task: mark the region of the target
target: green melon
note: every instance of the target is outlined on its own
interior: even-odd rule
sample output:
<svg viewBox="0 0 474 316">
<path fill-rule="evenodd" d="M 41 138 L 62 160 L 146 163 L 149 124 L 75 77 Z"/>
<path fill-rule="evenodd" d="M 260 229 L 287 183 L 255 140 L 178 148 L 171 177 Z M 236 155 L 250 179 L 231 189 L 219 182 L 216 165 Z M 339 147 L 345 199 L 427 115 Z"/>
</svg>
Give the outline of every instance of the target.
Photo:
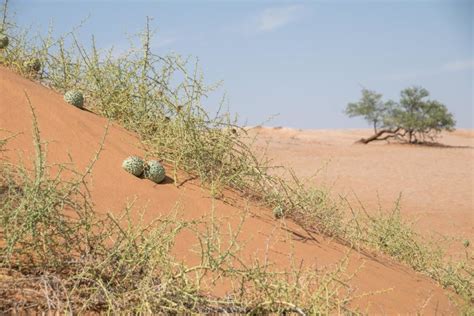
<svg viewBox="0 0 474 316">
<path fill-rule="evenodd" d="M 285 213 L 284 208 L 280 206 L 276 206 L 273 210 L 273 214 L 275 217 L 275 218 L 279 219 L 283 217 L 284 217 Z"/>
<path fill-rule="evenodd" d="M 122 164 L 122 168 L 126 171 L 138 177 L 139 177 L 143 174 L 144 168 L 144 161 L 139 157 L 135 156 L 131 156 L 124 160 Z"/>
<path fill-rule="evenodd" d="M 71 91 L 67 91 L 64 96 L 64 100 L 68 103 L 75 106 L 79 108 L 83 108 L 84 102 L 84 98 L 82 92 L 75 90 L 69 90 Z"/>
<path fill-rule="evenodd" d="M 151 160 L 146 163 L 144 171 L 144 177 L 156 183 L 161 183 L 165 178 L 165 170 L 161 163 L 159 161 L 155 160 Z"/>
</svg>

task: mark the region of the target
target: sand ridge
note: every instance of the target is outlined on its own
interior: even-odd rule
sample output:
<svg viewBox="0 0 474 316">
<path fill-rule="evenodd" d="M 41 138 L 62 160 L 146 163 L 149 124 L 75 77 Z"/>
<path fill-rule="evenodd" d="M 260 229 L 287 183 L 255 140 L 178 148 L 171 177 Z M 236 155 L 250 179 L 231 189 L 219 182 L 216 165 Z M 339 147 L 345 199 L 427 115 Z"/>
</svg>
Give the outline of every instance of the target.
<svg viewBox="0 0 474 316">
<path fill-rule="evenodd" d="M 131 154 L 142 155 L 137 137 L 113 123 L 109 130 L 101 156 L 94 169 L 90 185 L 94 204 L 99 212 L 120 212 L 129 200 L 136 198 L 136 210 L 146 206 L 145 221 L 149 221 L 157 216 L 175 211 L 178 203 L 181 216 L 188 219 L 201 218 L 213 210 L 216 215 L 234 227 L 238 225 L 241 214 L 246 212 L 247 218 L 242 229 L 241 239 L 246 242 L 242 255 L 244 259 L 268 257 L 278 268 L 285 269 L 290 267 L 290 252 L 297 260 L 301 260 L 308 266 L 320 267 L 336 263 L 346 255 L 348 248 L 319 236 L 311 236 L 290 222 L 274 220 L 269 211 L 249 203 L 247 211 L 210 198 L 207 192 L 195 184 L 189 182 L 177 188 L 172 182 L 159 185 L 133 177 L 121 170 L 120 166 L 123 159 Z M 24 93 L 28 93 L 36 110 L 43 140 L 48 140 L 48 158 L 50 163 L 68 162 L 68 152 L 80 169 L 85 167 L 97 149 L 107 123 L 105 119 L 86 111 L 82 111 L 68 105 L 62 100 L 62 96 L 34 82 L 28 80 L 0 67 L 0 129 L 22 133 L 8 143 L 6 157 L 14 162 L 19 153 L 26 157 L 32 157 L 31 117 Z M 356 289 L 355 295 L 373 291 L 389 291 L 384 293 L 356 300 L 353 305 L 373 313 L 414 313 L 421 310 L 428 314 L 456 314 L 456 307 L 449 301 L 447 291 L 443 290 L 430 279 L 382 256 L 372 256 L 351 252 L 348 270 L 353 271 L 364 265 L 350 284 Z M 178 238 L 175 251 L 176 255 L 188 263 L 198 260 L 189 250 L 191 244 L 197 242 L 190 235 L 183 235 Z M 223 285 L 215 288 L 216 294 L 223 294 L 227 288 Z"/>
</svg>

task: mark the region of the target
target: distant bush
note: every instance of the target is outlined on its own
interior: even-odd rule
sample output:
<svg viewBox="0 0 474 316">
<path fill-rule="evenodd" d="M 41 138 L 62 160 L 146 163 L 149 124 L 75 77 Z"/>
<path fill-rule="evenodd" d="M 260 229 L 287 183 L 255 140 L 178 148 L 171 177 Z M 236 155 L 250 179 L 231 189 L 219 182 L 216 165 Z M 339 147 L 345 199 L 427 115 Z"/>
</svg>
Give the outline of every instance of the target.
<svg viewBox="0 0 474 316">
<path fill-rule="evenodd" d="M 367 143 L 372 141 L 394 139 L 405 142 L 412 143 L 417 143 L 429 141 L 434 141 L 441 131 L 452 131 L 455 126 L 455 121 L 452 114 L 448 110 L 445 105 L 435 100 L 425 99 L 429 96 L 429 92 L 425 89 L 417 86 L 407 88 L 401 91 L 400 101 L 398 103 L 390 100 L 386 102 L 382 102 L 382 95 L 370 90 L 363 89 L 361 99 L 355 103 L 349 103 L 346 108 L 345 113 L 350 117 L 361 116 L 373 125 L 374 133 L 371 137 L 362 139 L 358 142 Z"/>
</svg>

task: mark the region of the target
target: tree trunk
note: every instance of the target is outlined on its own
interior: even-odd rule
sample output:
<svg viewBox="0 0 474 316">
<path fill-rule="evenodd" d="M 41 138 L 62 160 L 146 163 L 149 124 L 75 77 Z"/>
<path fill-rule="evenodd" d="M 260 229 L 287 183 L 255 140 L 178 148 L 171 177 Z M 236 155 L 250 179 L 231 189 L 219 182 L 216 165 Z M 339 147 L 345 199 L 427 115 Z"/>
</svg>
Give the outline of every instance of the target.
<svg viewBox="0 0 474 316">
<path fill-rule="evenodd" d="M 387 140 L 388 138 L 395 137 L 397 136 L 400 129 L 401 128 L 398 128 L 394 130 L 387 129 L 383 129 L 377 132 L 373 135 L 368 138 L 363 138 L 356 142 L 358 143 L 367 144 L 370 142 L 378 140 Z M 383 137 L 382 138 L 383 134 L 388 134 Z"/>
</svg>

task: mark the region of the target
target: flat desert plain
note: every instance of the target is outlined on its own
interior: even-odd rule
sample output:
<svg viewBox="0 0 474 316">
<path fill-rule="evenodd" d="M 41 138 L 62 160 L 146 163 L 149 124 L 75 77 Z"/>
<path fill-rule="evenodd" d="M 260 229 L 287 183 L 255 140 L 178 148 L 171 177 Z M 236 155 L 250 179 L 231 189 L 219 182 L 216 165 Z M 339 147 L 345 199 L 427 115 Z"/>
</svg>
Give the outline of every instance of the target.
<svg viewBox="0 0 474 316">
<path fill-rule="evenodd" d="M 367 145 L 355 144 L 358 139 L 372 135 L 372 129 L 339 129 L 304 130 L 285 128 L 256 127 L 249 129 L 250 136 L 256 136 L 256 146 L 264 148 L 275 165 L 282 165 L 293 168 L 296 174 L 308 180 L 308 185 L 327 188 L 335 198 L 342 197 L 353 207 L 360 210 L 362 205 L 368 212 L 375 212 L 380 209 L 392 211 L 399 196 L 401 212 L 406 219 L 415 221 L 415 227 L 425 235 L 439 239 L 443 235 L 451 238 L 445 239 L 451 253 L 462 251 L 462 241 L 466 239 L 474 242 L 474 129 L 460 129 L 450 133 L 443 133 L 437 141 L 442 145 L 436 146 L 406 145 L 382 142 L 374 142 Z"/>
</svg>

